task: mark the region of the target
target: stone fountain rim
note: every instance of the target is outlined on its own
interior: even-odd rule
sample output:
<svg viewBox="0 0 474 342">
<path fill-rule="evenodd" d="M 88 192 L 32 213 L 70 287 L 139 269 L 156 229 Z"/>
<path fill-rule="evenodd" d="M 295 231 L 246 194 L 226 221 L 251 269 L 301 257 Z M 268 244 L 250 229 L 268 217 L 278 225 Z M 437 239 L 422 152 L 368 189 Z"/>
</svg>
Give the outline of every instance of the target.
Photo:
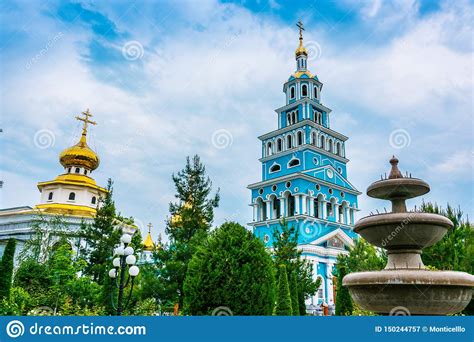
<svg viewBox="0 0 474 342">
<path fill-rule="evenodd" d="M 389 270 L 373 271 L 350 273 L 343 278 L 343 286 L 376 285 L 385 285 L 408 286 L 413 285 L 444 286 L 461 286 L 474 287 L 474 276 L 466 272 L 452 271 L 444 271 L 442 270 L 436 271 L 424 269 L 398 269 L 394 270 Z"/>
<path fill-rule="evenodd" d="M 364 229 L 391 224 L 402 224 L 405 220 L 409 221 L 404 225 L 408 226 L 422 223 L 423 224 L 442 226 L 448 229 L 453 228 L 453 222 L 444 216 L 438 214 L 418 212 L 404 212 L 402 213 L 385 213 L 364 217 L 357 221 L 354 227 L 354 231 L 357 233 Z"/>
<path fill-rule="evenodd" d="M 367 188 L 366 192 L 369 197 L 377 198 L 382 199 L 388 199 L 391 197 L 375 197 L 369 194 L 371 191 L 385 187 L 398 186 L 407 186 L 414 185 L 421 186 L 425 187 L 427 191 L 417 192 L 410 196 L 404 196 L 403 199 L 408 199 L 420 196 L 429 192 L 430 188 L 429 184 L 423 180 L 418 178 L 409 178 L 404 177 L 400 178 L 396 178 L 379 180 L 374 182 Z"/>
</svg>

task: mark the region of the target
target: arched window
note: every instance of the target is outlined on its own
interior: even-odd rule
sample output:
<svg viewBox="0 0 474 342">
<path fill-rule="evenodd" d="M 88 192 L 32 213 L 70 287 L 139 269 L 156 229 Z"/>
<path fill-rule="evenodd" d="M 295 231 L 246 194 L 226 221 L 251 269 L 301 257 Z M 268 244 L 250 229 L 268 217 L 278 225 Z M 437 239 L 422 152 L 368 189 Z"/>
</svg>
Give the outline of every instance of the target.
<svg viewBox="0 0 474 342">
<path fill-rule="evenodd" d="M 288 194 L 286 198 L 286 210 L 287 216 L 294 216 L 295 214 L 295 197 L 290 194 Z"/>
<path fill-rule="evenodd" d="M 75 194 L 76 193 L 72 192 L 69 194 L 69 199 L 70 201 L 74 201 L 75 199 Z"/>
<path fill-rule="evenodd" d="M 303 84 L 305 85 L 302 85 L 302 95 L 303 97 L 307 97 L 308 95 L 308 89 L 307 85 Z"/>
<path fill-rule="evenodd" d="M 280 204 L 280 200 L 275 196 L 274 195 L 272 202 L 273 202 L 272 209 L 273 209 L 272 216 L 273 220 L 275 218 L 280 218 L 281 214 L 280 209 L 281 209 Z"/>
<path fill-rule="evenodd" d="M 272 154 L 272 144 L 270 141 L 267 145 L 267 156 L 273 155 Z"/>
<path fill-rule="evenodd" d="M 279 138 L 277 140 L 277 152 L 281 152 L 282 150 L 282 140 L 283 139 Z"/>
<path fill-rule="evenodd" d="M 297 144 L 298 146 L 303 144 L 303 134 L 300 130 L 297 134 Z"/>
<path fill-rule="evenodd" d="M 296 158 L 289 161 L 291 162 L 288 163 L 288 167 L 294 167 L 300 165 L 300 160 Z"/>
<path fill-rule="evenodd" d="M 290 89 L 290 99 L 294 99 L 295 97 L 295 88 L 293 85 Z"/>
<path fill-rule="evenodd" d="M 321 135 L 320 140 L 320 148 L 323 149 L 325 148 L 325 137 Z"/>
<path fill-rule="evenodd" d="M 312 145 L 316 145 L 317 143 L 316 138 L 317 140 L 316 135 L 316 134 L 317 133 L 313 132 L 311 134 L 311 143 Z"/>
<path fill-rule="evenodd" d="M 287 125 L 291 125 L 292 124 L 292 120 L 291 113 L 288 113 L 287 116 Z"/>
<path fill-rule="evenodd" d="M 341 156 L 341 145 L 338 141 L 336 144 L 336 154 Z"/>
<path fill-rule="evenodd" d="M 292 112 L 292 123 L 295 124 L 297 123 L 297 111 L 293 111 L 295 112 Z"/>
<path fill-rule="evenodd" d="M 327 216 L 328 218 L 332 216 L 333 214 L 333 206 L 331 202 L 327 202 L 326 208 L 327 210 Z"/>
<path fill-rule="evenodd" d="M 277 172 L 281 170 L 281 166 L 278 164 L 274 164 L 274 165 L 270 167 L 270 172 Z"/>
<path fill-rule="evenodd" d="M 328 146 L 328 151 L 333 152 L 333 143 L 332 139 L 329 139 Z"/>
<path fill-rule="evenodd" d="M 80 173 L 80 168 L 76 168 L 75 171 L 75 173 L 78 173 L 76 174 Z"/>
<path fill-rule="evenodd" d="M 293 136 L 289 135 L 287 137 L 287 149 L 291 149 L 293 147 L 292 144 L 292 137 Z"/>
<path fill-rule="evenodd" d="M 53 192 L 49 192 L 48 196 L 48 200 L 51 201 L 53 198 Z"/>
<path fill-rule="evenodd" d="M 87 175 L 87 170 L 84 170 L 84 175 Z"/>
<path fill-rule="evenodd" d="M 315 87 L 313 88 L 314 92 L 314 95 L 313 95 L 316 100 L 318 96 L 317 93 L 317 87 Z"/>
<path fill-rule="evenodd" d="M 71 173 L 71 167 L 68 168 L 68 173 Z"/>
<path fill-rule="evenodd" d="M 96 204 L 96 198 L 94 195 L 91 200 L 92 205 L 93 204 Z"/>
<path fill-rule="evenodd" d="M 315 200 L 314 198 L 314 217 L 319 218 L 319 207 L 320 203 L 317 197 Z"/>
</svg>

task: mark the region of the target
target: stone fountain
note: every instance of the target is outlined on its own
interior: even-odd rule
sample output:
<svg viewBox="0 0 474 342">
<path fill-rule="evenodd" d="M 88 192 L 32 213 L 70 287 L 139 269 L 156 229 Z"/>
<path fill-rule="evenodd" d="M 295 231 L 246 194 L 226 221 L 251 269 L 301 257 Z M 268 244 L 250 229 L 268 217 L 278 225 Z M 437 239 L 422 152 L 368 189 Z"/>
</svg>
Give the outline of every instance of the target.
<svg viewBox="0 0 474 342">
<path fill-rule="evenodd" d="M 471 300 L 474 276 L 463 272 L 428 270 L 424 265 L 421 258 L 422 249 L 434 245 L 453 227 L 452 222 L 444 216 L 428 213 L 407 211 L 405 200 L 427 194 L 430 190 L 429 185 L 423 180 L 402 175 L 398 167 L 398 160 L 394 156 L 390 161 L 392 167 L 388 178 L 382 179 L 371 184 L 367 190 L 367 196 L 392 201 L 392 212 L 364 217 L 356 223 L 354 230 L 372 244 L 387 250 L 388 260 L 385 269 L 381 271 L 351 273 L 344 277 L 342 285 L 347 286 L 354 301 L 363 309 L 373 311 L 380 314 L 442 315 L 453 314 L 462 311 Z"/>
</svg>

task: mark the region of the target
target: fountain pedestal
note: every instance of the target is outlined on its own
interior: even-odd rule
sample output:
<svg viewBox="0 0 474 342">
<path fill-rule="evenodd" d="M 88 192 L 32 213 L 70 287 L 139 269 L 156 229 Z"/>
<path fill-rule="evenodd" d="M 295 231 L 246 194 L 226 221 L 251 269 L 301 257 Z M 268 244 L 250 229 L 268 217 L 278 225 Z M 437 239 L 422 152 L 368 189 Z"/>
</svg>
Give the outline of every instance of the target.
<svg viewBox="0 0 474 342">
<path fill-rule="evenodd" d="M 392 167 L 389 177 L 373 183 L 367 190 L 367 194 L 371 197 L 389 200 L 392 202 L 392 213 L 374 215 L 363 218 L 356 223 L 354 230 L 372 244 L 387 250 L 388 260 L 385 269 L 381 271 L 352 273 L 344 277 L 343 285 L 348 287 L 352 298 L 361 308 L 383 314 L 393 314 L 400 307 L 405 314 L 420 315 L 442 315 L 453 314 L 463 310 L 471 300 L 474 283 L 474 276 L 464 272 L 444 271 L 429 271 L 424 265 L 421 258 L 422 249 L 433 245 L 441 239 L 453 225 L 451 221 L 443 216 L 429 213 L 407 212 L 405 200 L 428 193 L 430 189 L 428 184 L 420 179 L 402 176 L 398 168 L 398 160 L 394 156 L 390 161 Z"/>
</svg>

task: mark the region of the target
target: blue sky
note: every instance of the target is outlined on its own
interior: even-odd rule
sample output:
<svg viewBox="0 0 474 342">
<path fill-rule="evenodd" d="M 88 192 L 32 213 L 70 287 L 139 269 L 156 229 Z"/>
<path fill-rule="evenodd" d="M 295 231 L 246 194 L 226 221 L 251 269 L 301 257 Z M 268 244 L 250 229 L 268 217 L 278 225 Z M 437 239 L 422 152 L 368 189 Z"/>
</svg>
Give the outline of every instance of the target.
<svg viewBox="0 0 474 342">
<path fill-rule="evenodd" d="M 429 182 L 433 190 L 423 199 L 458 206 L 473 217 L 473 47 L 472 43 L 473 1 L 300 1 L 150 1 L 2 2 L 0 31 L 2 138 L 0 170 L 2 174 L 1 207 L 35 205 L 40 199 L 35 183 L 52 179 L 63 171 L 57 159 L 60 151 L 77 140 L 81 125 L 73 117 L 88 107 L 99 124 L 90 130 L 90 144 L 101 156 L 101 165 L 94 175 L 99 184 L 105 184 L 108 177 L 114 179 L 116 204 L 123 214 L 134 217 L 143 229 L 149 221 L 155 225 L 154 233 L 163 231 L 169 202 L 173 200 L 174 191 L 171 174 L 181 169 L 187 155 L 199 154 L 206 165 L 215 187 L 221 189 L 221 205 L 216 211 L 215 225 L 233 219 L 243 224 L 251 220 L 249 184 L 260 180 L 260 147 L 257 136 L 277 128 L 274 109 L 284 105 L 282 85 L 295 68 L 294 51 L 298 43 L 295 22 L 300 19 L 305 23 L 305 42 L 311 54 L 309 68 L 324 84 L 321 101 L 332 110 L 331 127 L 350 137 L 346 147 L 349 180 L 364 193 L 359 199 L 360 217 L 389 205 L 366 197 L 365 188 L 389 169 L 388 160 L 393 153 L 399 157 L 401 169 Z M 420 203 L 420 199 L 409 202 L 411 206 Z"/>
</svg>

